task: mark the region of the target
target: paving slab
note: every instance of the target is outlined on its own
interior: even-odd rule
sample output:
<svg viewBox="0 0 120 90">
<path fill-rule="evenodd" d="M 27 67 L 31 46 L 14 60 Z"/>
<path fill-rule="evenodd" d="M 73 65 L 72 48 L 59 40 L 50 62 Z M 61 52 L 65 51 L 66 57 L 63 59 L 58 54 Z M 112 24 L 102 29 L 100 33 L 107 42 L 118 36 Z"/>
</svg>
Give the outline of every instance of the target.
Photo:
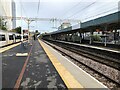
<svg viewBox="0 0 120 90">
<path fill-rule="evenodd" d="M 2 58 L 1 57 L 2 61 L 2 88 L 13 88 L 20 73 L 25 61 L 27 57 L 28 56 L 19 57 L 15 55 L 18 53 L 22 53 L 20 52 L 24 53 L 28 53 L 31 47 L 29 44 L 27 47 L 25 47 L 21 46 L 21 44 L 17 46 L 2 53 L 1 52 L 2 56 L 1 54 Z"/>
<path fill-rule="evenodd" d="M 34 40 L 32 52 L 30 58 L 26 67 L 25 74 L 24 72 L 23 78 L 21 82 L 20 88 L 38 88 L 36 89 L 43 88 L 61 88 L 65 89 L 67 88 L 63 81 L 54 67 L 48 57 L 43 49 L 39 43 L 37 39 L 35 42 Z"/>
</svg>

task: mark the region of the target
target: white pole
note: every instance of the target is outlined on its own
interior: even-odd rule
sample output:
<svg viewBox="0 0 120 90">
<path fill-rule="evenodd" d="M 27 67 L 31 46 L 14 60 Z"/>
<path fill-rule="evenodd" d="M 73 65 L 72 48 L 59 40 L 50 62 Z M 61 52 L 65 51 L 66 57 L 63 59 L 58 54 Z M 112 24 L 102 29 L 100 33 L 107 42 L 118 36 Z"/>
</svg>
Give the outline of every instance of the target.
<svg viewBox="0 0 120 90">
<path fill-rule="evenodd" d="M 21 40 L 23 43 L 23 35 L 22 24 L 22 3 L 21 5 Z M 21 0 L 21 4 L 22 2 L 22 0 Z"/>
<path fill-rule="evenodd" d="M 107 44 L 107 35 L 105 33 L 105 47 Z"/>
</svg>

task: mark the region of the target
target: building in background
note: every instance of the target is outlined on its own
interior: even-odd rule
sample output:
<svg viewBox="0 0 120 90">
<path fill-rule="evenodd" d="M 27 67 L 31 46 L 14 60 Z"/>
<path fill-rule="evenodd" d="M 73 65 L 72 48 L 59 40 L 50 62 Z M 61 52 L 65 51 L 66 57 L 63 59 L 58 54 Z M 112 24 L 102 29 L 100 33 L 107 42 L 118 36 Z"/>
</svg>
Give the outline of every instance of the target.
<svg viewBox="0 0 120 90">
<path fill-rule="evenodd" d="M 12 1 L 12 16 L 15 17 L 16 17 L 16 6 L 14 1 Z M 16 19 L 12 20 L 12 29 L 15 29 L 16 27 L 16 20 L 14 20 Z"/>
<path fill-rule="evenodd" d="M 69 22 L 64 22 L 61 24 L 62 25 L 58 27 L 58 30 L 62 30 L 66 28 L 71 27 L 71 23 Z"/>
<path fill-rule="evenodd" d="M 7 16 L 16 17 L 16 9 L 15 2 L 12 0 L 0 0 L 0 16 Z M 3 24 L 6 24 L 7 30 L 11 30 L 15 28 L 16 28 L 16 20 L 9 19 L 5 19 L 4 21 L 5 23 Z"/>
</svg>

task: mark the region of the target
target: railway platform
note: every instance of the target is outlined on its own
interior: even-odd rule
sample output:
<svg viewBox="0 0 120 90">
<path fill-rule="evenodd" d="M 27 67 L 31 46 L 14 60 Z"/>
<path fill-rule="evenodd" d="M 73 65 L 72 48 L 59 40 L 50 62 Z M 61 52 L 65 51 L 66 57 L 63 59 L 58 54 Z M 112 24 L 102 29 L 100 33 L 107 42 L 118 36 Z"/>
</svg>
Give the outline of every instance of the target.
<svg viewBox="0 0 120 90">
<path fill-rule="evenodd" d="M 19 45 L 13 48 L 6 51 L 2 52 L 2 66 L 3 64 L 2 71 L 2 88 L 23 88 L 21 89 L 28 88 L 66 88 L 66 86 L 61 78 L 50 61 L 46 54 L 38 42 L 39 41 L 34 41 L 32 46 L 30 45 L 26 46 L 28 47 L 23 49 L 25 50 L 21 50 L 21 45 Z M 20 50 L 23 53 L 28 53 L 28 56 L 17 56 L 17 53 L 20 53 Z"/>
<path fill-rule="evenodd" d="M 70 42 L 63 41 L 57 40 L 50 40 L 52 41 L 56 41 L 62 43 L 72 44 L 75 45 L 87 48 L 91 48 L 105 51 L 116 53 L 120 53 L 120 49 L 117 49 L 113 48 L 115 49 L 106 47 L 99 46 L 95 46 L 86 44 L 82 44 Z"/>
<path fill-rule="evenodd" d="M 19 44 L 15 44 L 7 47 L 2 48 L 2 50 L 0 50 L 2 54 L 2 88 L 13 88 L 18 77 L 20 73 L 24 63 L 25 63 L 25 61 L 27 57 L 28 56 L 24 56 L 20 57 L 15 55 L 18 53 L 28 53 L 30 48 L 32 47 L 30 45 L 26 48 L 24 50 L 20 50 L 22 49 L 20 42 Z"/>
<path fill-rule="evenodd" d="M 66 87 L 66 86 L 56 70 L 55 69 L 50 60 L 41 46 L 37 40 L 35 41 L 34 41 L 32 50 L 28 63 L 27 63 L 25 71 L 23 77 L 21 81 L 20 88 L 61 88 L 65 89 Z"/>
<path fill-rule="evenodd" d="M 22 53 L 28 53 L 28 55 L 26 56 L 16 56 L 17 53 L 21 51 L 21 45 L 18 45 L 10 49 L 3 52 L 2 53 L 2 88 L 19 88 L 23 89 L 28 88 L 60 88 L 64 89 L 75 88 L 85 88 L 87 89 L 94 88 L 107 90 L 108 88 L 104 85 L 94 78 L 78 67 L 57 51 L 42 41 L 41 40 L 37 40 L 32 43 L 32 46 L 30 45 L 27 46 L 27 48 L 24 48 L 24 52 Z"/>
</svg>

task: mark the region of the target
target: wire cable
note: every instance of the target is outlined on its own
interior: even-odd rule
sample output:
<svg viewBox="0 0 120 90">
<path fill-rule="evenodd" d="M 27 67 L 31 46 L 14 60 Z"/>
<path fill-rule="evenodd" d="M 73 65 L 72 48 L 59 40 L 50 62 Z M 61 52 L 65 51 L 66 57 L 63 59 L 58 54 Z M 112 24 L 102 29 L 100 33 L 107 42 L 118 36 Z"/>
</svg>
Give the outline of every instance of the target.
<svg viewBox="0 0 120 90">
<path fill-rule="evenodd" d="M 37 13 L 36 18 L 38 18 L 39 13 L 40 1 L 40 0 L 38 2 Z M 37 27 L 37 19 L 36 21 L 36 29 Z"/>
<path fill-rule="evenodd" d="M 116 6 L 115 8 L 113 8 L 109 10 L 105 11 L 101 13 L 96 14 L 96 15 L 85 18 L 83 19 L 87 19 L 93 17 L 104 14 L 111 11 L 118 9 Z"/>
<path fill-rule="evenodd" d="M 67 10 L 68 11 L 63 14 L 62 13 L 62 17 L 71 11 L 71 10 L 80 5 L 81 2 L 78 3 L 74 5 L 74 6 Z"/>
<path fill-rule="evenodd" d="M 24 13 L 26 16 L 27 17 L 29 16 L 27 15 L 23 6 L 22 2 L 20 2 L 21 8 L 22 8 Z"/>
<path fill-rule="evenodd" d="M 70 18 L 78 14 L 84 10 L 88 8 L 96 3 L 96 2 L 97 1 L 93 2 L 85 7 L 76 12 L 72 15 L 67 18 Z"/>
<path fill-rule="evenodd" d="M 41 0 L 39 0 L 38 5 L 37 12 L 37 16 L 35 17 L 38 17 L 39 13 L 40 1 Z"/>
</svg>

